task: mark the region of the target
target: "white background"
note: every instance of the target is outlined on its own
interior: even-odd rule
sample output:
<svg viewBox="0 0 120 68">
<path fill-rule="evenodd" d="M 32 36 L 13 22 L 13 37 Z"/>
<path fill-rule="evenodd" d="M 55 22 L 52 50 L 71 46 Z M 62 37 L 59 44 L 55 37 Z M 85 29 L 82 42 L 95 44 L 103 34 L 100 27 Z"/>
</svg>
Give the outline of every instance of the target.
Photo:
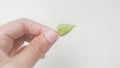
<svg viewBox="0 0 120 68">
<path fill-rule="evenodd" d="M 52 28 L 56 29 L 57 24 L 64 22 L 76 25 L 76 26 L 71 33 L 70 33 L 64 37 L 60 38 L 54 45 L 47 54 L 45 59 L 41 60 L 36 64 L 35 68 L 120 68 L 120 0 L 0 0 L 0 23 L 3 24 L 15 19 L 22 18 L 28 18 L 36 21 L 40 23 L 48 26 Z"/>
</svg>

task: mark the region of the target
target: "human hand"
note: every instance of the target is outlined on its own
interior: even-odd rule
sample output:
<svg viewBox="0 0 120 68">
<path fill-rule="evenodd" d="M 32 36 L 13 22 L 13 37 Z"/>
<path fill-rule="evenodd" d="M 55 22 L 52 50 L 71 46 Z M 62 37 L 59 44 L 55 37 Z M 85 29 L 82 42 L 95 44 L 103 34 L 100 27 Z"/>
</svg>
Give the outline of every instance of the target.
<svg viewBox="0 0 120 68">
<path fill-rule="evenodd" d="M 41 24 L 39 24 L 34 21 L 26 19 L 18 19 L 20 20 L 16 20 L 6 24 L 2 26 L 0 26 L 0 68 L 33 68 L 34 64 L 41 58 L 43 58 L 45 54 L 57 39 L 58 35 L 57 32 L 50 28 L 48 28 L 48 27 Z M 25 41 L 29 42 L 29 45 L 27 46 L 22 46 L 22 45 Z"/>
</svg>

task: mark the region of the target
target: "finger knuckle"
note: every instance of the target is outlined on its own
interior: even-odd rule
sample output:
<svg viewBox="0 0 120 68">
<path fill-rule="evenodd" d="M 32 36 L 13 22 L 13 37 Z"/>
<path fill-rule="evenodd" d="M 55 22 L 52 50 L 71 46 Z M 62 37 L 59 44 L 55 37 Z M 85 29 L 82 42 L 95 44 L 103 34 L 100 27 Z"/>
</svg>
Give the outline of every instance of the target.
<svg viewBox="0 0 120 68">
<path fill-rule="evenodd" d="M 8 52 L 12 47 L 13 43 L 14 43 L 12 39 L 3 34 L 0 34 L 0 48 L 2 49 L 6 52 Z"/>
<path fill-rule="evenodd" d="M 45 43 L 44 45 L 45 42 L 37 40 L 33 40 L 31 43 L 31 45 L 33 49 L 33 50 L 35 53 L 44 54 L 46 53 L 46 48 L 44 47 Z"/>
</svg>

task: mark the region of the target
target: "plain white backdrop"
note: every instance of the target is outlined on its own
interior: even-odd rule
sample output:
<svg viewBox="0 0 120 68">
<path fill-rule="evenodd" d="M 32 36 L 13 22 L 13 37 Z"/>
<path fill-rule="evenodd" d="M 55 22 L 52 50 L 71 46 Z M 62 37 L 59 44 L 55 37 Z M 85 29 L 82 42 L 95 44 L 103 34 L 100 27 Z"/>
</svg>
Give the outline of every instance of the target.
<svg viewBox="0 0 120 68">
<path fill-rule="evenodd" d="M 56 29 L 57 24 L 64 22 L 67 23 L 76 25 L 72 32 L 65 36 L 66 37 L 61 37 L 54 45 L 46 55 L 45 59 L 39 61 L 35 66 L 35 68 L 120 68 L 120 0 L 0 0 L 0 23 L 1 25 L 15 19 L 22 18 L 28 18 L 36 21 L 40 23 L 48 26 L 54 29 Z"/>
</svg>

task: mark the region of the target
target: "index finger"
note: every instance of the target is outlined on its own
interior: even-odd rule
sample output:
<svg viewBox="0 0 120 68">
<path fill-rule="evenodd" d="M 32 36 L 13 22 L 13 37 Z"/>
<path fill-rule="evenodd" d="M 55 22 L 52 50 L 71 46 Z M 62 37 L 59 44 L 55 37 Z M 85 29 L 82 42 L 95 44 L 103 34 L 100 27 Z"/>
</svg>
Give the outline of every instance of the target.
<svg viewBox="0 0 120 68">
<path fill-rule="evenodd" d="M 38 35 L 43 34 L 49 30 L 51 28 L 49 28 L 34 21 L 27 19 L 23 18 L 21 19 L 17 19 L 19 20 L 12 21 L 8 23 L 7 24 L 0 27 L 0 35 L 2 33 L 3 34 L 14 40 L 15 39 L 16 39 L 24 35 L 25 34 L 33 35 L 37 36 Z"/>
</svg>

